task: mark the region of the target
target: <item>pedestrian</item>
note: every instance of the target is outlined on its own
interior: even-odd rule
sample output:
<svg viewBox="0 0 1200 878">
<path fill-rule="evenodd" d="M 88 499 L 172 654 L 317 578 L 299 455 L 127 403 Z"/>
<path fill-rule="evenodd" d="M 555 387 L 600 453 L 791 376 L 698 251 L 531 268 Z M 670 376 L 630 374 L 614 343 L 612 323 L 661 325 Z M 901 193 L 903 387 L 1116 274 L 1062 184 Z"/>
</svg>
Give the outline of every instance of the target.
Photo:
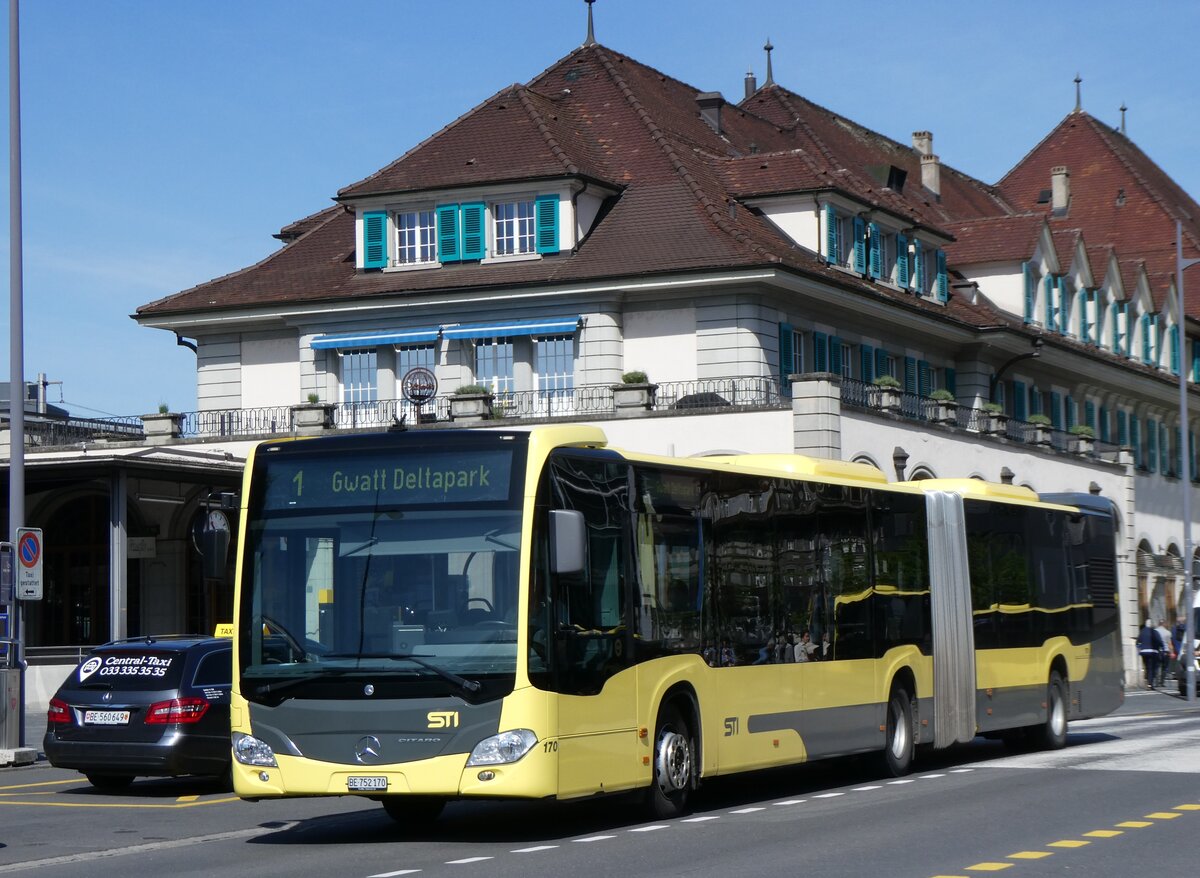
<svg viewBox="0 0 1200 878">
<path fill-rule="evenodd" d="M 1163 650 L 1163 642 L 1151 619 L 1147 619 L 1137 638 L 1137 648 L 1143 662 L 1145 677 L 1148 688 L 1154 689 L 1160 655 Z"/>
<path fill-rule="evenodd" d="M 1161 687 L 1165 682 L 1168 673 L 1173 671 L 1175 659 L 1178 653 L 1173 645 L 1170 630 L 1166 627 L 1165 620 L 1160 618 L 1156 629 L 1163 644 L 1158 671 L 1158 683 Z"/>
</svg>

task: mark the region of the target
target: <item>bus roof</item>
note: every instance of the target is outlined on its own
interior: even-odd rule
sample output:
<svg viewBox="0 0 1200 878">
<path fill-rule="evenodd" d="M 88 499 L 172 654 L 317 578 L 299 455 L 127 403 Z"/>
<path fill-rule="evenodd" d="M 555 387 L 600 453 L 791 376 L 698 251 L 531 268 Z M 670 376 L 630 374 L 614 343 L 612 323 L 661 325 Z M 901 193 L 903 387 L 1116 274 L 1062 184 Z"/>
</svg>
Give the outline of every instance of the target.
<svg viewBox="0 0 1200 878">
<path fill-rule="evenodd" d="M 1074 508 L 1063 504 L 1044 501 L 1037 493 L 1027 487 L 992 482 L 971 478 L 940 478 L 899 483 L 919 488 L 924 491 L 940 491 L 957 493 L 964 497 L 1011 503 L 1034 505 L 1068 510 Z"/>
</svg>

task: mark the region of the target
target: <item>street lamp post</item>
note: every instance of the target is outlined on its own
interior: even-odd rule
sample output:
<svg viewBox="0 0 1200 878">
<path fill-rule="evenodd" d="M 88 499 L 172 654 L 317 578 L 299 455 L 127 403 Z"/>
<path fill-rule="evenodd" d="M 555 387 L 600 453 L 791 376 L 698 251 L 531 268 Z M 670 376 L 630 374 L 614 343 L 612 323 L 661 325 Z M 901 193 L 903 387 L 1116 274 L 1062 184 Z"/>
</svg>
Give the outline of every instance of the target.
<svg viewBox="0 0 1200 878">
<path fill-rule="evenodd" d="M 1182 510 L 1184 550 L 1184 605 L 1186 609 L 1183 655 L 1186 671 L 1186 697 L 1189 702 L 1196 701 L 1196 674 L 1194 653 L 1195 635 L 1194 588 L 1194 574 L 1191 511 L 1192 473 L 1191 449 L 1188 445 L 1188 375 L 1185 367 L 1184 298 L 1183 272 L 1189 267 L 1200 264 L 1200 258 L 1184 259 L 1182 253 L 1182 223 L 1177 219 L 1176 230 L 1177 330 L 1177 356 L 1179 367 L 1180 418 L 1179 437 L 1180 456 L 1183 461 Z"/>
</svg>

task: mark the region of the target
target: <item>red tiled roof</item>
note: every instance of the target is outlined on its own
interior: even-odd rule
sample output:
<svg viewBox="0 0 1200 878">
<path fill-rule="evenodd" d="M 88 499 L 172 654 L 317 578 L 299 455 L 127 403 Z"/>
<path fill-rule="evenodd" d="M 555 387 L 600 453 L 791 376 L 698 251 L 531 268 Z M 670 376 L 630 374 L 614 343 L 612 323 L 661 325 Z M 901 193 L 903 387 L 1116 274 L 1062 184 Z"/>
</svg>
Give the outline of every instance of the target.
<svg viewBox="0 0 1200 878">
<path fill-rule="evenodd" d="M 1009 216 L 987 217 L 959 222 L 949 227 L 956 240 L 945 248 L 948 261 L 953 265 L 968 265 L 1029 259 L 1035 249 L 1045 220 L 1042 215 L 1027 213 Z"/>
</svg>

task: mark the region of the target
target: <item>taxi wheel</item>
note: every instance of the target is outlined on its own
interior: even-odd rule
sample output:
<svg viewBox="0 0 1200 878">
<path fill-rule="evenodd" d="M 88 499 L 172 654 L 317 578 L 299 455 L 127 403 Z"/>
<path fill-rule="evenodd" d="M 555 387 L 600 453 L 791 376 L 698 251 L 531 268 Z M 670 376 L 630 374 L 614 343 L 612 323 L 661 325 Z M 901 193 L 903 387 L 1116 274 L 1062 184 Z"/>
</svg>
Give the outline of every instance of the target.
<svg viewBox="0 0 1200 878">
<path fill-rule="evenodd" d="M 97 789 L 108 792 L 114 792 L 123 790 L 129 787 L 133 780 L 133 776 L 125 775 L 112 775 L 92 774 L 90 773 L 85 775 L 90 784 Z"/>
<path fill-rule="evenodd" d="M 445 799 L 423 796 L 401 795 L 382 798 L 381 802 L 388 816 L 401 825 L 409 827 L 428 825 L 436 820 L 445 806 Z"/>
</svg>

